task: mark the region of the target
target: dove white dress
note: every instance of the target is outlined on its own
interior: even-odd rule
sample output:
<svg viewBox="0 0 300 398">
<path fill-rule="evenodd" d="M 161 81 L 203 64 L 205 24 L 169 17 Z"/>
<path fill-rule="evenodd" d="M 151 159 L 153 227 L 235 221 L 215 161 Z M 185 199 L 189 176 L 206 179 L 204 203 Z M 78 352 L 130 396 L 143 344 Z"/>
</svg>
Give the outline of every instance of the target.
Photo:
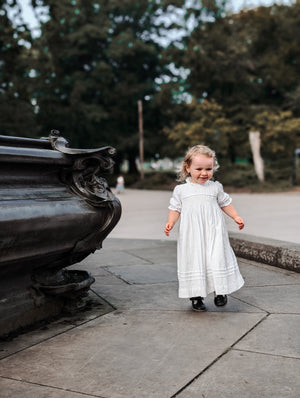
<svg viewBox="0 0 300 398">
<path fill-rule="evenodd" d="M 244 280 L 240 273 L 236 258 L 230 244 L 222 208 L 229 205 L 232 200 L 228 194 L 224 192 L 222 184 L 209 180 L 203 184 L 193 183 L 188 178 L 185 184 L 176 186 L 170 201 L 169 209 L 180 212 L 180 222 L 177 246 L 177 267 L 179 286 L 179 297 L 188 298 L 200 296 L 205 298 L 209 293 L 214 292 L 218 295 L 230 294 L 243 286 Z"/>
</svg>

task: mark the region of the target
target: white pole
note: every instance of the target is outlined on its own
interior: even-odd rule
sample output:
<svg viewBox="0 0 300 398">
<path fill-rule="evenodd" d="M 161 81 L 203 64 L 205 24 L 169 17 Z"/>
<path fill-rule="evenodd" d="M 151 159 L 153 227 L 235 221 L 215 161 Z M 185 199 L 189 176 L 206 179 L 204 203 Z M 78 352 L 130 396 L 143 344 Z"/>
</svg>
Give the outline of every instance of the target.
<svg viewBox="0 0 300 398">
<path fill-rule="evenodd" d="M 253 156 L 254 165 L 257 176 L 259 180 L 259 181 L 263 182 L 264 180 L 264 165 L 263 160 L 260 153 L 261 140 L 260 137 L 260 132 L 250 132 L 249 135 L 250 144 Z"/>
</svg>

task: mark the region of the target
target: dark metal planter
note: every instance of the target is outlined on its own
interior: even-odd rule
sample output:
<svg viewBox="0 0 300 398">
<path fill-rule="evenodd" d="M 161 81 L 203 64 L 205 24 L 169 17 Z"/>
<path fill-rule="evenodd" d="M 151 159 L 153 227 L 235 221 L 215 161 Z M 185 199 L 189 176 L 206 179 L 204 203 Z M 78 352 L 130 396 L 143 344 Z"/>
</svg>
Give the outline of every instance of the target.
<svg viewBox="0 0 300 398">
<path fill-rule="evenodd" d="M 74 300 L 85 295 L 94 278 L 83 271 L 80 275 L 82 280 L 78 281 L 79 270 L 74 283 L 70 281 L 73 271 L 64 271 L 64 277 L 69 273 L 68 280 L 69 287 L 64 287 L 64 294 L 59 293 L 62 289 L 62 269 L 82 260 L 96 249 L 100 249 L 104 240 L 117 223 L 121 215 L 121 206 L 119 201 L 111 192 L 106 181 L 101 174 L 110 170 L 114 164 L 110 156 L 115 152 L 111 146 L 97 149 L 70 149 L 67 142 L 55 129 L 46 139 L 31 139 L 16 137 L 0 136 L 0 336 L 33 322 L 58 313 L 64 308 L 67 298 Z"/>
</svg>

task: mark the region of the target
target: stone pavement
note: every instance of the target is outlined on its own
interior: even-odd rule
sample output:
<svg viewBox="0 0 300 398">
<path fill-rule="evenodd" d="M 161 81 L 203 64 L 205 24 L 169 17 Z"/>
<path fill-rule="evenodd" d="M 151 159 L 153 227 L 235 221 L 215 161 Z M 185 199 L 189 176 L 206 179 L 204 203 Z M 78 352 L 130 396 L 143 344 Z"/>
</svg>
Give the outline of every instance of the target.
<svg viewBox="0 0 300 398">
<path fill-rule="evenodd" d="M 109 238 L 104 243 L 104 247 L 73 268 L 89 269 L 96 278 L 90 294 L 90 309 L 71 317 L 65 317 L 8 341 L 0 343 L 0 398 L 78 398 L 83 397 L 120 398 L 165 397 L 194 398 L 245 398 L 249 397 L 298 398 L 300 389 L 300 306 L 300 274 L 240 259 L 239 264 L 246 283 L 244 287 L 230 296 L 227 306 L 221 309 L 214 306 L 212 294 L 205 301 L 208 309 L 207 313 L 196 313 L 191 310 L 189 300 L 177 298 L 176 256 L 175 241 L 125 239 Z"/>
<path fill-rule="evenodd" d="M 135 211 L 131 213 L 122 198 L 124 212 L 122 222 L 127 221 L 127 238 L 117 236 L 124 227 L 121 223 L 104 242 L 103 248 L 71 268 L 89 270 L 96 279 L 89 296 L 89 309 L 72 316 L 66 316 L 7 341 L 0 342 L 0 398 L 81 398 L 88 397 L 111 398 L 228 398 L 266 397 L 271 398 L 299 398 L 300 384 L 299 376 L 300 372 L 300 274 L 239 258 L 240 268 L 246 282 L 244 287 L 230 296 L 226 308 L 215 308 L 212 294 L 205 299 L 208 311 L 204 313 L 192 312 L 189 300 L 177 298 L 176 243 L 173 239 L 142 239 L 150 232 L 147 223 L 158 231 L 166 220 L 156 219 L 154 213 L 149 214 L 141 204 L 135 206 Z M 140 214 L 135 219 L 129 218 L 134 214 Z M 138 240 L 134 234 L 140 234 Z"/>
</svg>

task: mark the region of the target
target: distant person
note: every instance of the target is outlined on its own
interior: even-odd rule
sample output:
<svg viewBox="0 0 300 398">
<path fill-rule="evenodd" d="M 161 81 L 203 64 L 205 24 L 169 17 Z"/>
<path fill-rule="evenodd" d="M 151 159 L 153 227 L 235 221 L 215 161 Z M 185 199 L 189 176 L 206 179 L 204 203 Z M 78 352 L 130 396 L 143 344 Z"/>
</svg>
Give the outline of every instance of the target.
<svg viewBox="0 0 300 398">
<path fill-rule="evenodd" d="M 124 192 L 125 188 L 125 183 L 124 178 L 121 174 L 117 179 L 116 190 L 117 194 L 120 194 Z"/>
<path fill-rule="evenodd" d="M 215 292 L 214 302 L 216 306 L 221 307 L 227 305 L 227 295 L 243 287 L 244 281 L 240 273 L 237 261 L 230 244 L 224 218 L 221 209 L 238 224 L 239 229 L 244 228 L 244 222 L 231 203 L 231 199 L 228 194 L 224 192 L 222 184 L 211 180 L 214 172 L 219 167 L 216 157 L 215 152 L 206 146 L 196 145 L 189 149 L 182 163 L 179 180 L 186 183 L 175 186 L 170 202 L 168 220 L 163 231 L 168 235 L 181 215 L 177 251 L 177 261 L 180 298 L 189 298 L 192 302 L 192 308 L 196 311 L 207 311 L 203 299 L 210 293 Z"/>
</svg>

